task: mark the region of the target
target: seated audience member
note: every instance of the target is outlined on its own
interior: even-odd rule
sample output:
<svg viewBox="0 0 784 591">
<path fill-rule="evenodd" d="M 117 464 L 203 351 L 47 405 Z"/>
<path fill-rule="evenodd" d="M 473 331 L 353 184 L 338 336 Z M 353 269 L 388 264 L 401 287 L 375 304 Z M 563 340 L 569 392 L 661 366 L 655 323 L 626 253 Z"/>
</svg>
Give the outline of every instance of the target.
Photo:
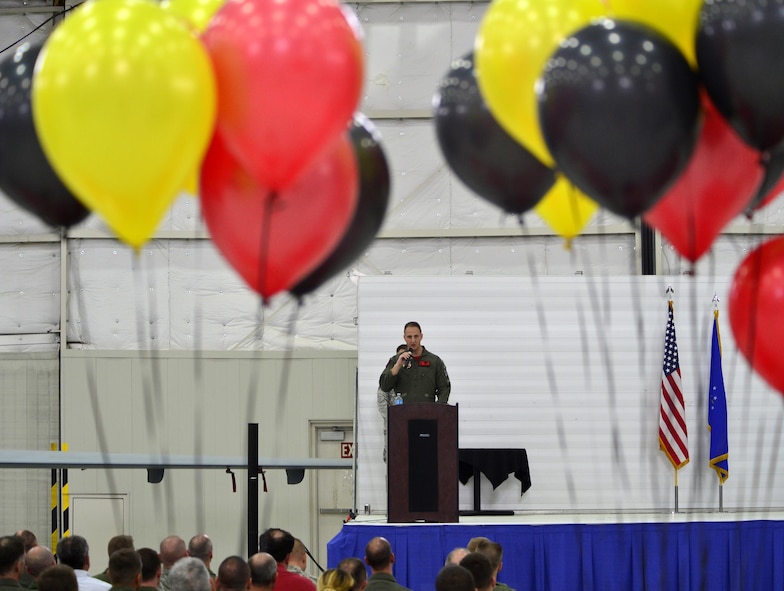
<svg viewBox="0 0 784 591">
<path fill-rule="evenodd" d="M 211 562 L 213 558 L 213 544 L 210 538 L 205 534 L 198 534 L 189 541 L 187 550 L 189 556 L 198 558 L 202 560 L 207 568 L 211 578 L 215 579 L 217 575 L 211 570 Z"/>
<path fill-rule="evenodd" d="M 169 581 L 172 591 L 212 591 L 212 582 L 207 569 L 203 562 L 199 558 L 185 557 L 179 560 L 174 564 L 169 572 Z"/>
<path fill-rule="evenodd" d="M 116 591 L 136 590 L 140 587 L 141 577 L 142 562 L 139 555 L 135 550 L 128 548 L 121 548 L 113 553 L 110 558 L 108 568 L 110 581 L 112 584 L 112 589 Z"/>
<path fill-rule="evenodd" d="M 113 553 L 121 549 L 128 549 L 135 550 L 133 538 L 129 535 L 116 535 L 110 539 L 107 545 L 107 557 L 110 558 Z M 108 567 L 101 573 L 95 575 L 95 578 L 107 582 L 111 583 L 108 572 Z"/>
<path fill-rule="evenodd" d="M 78 585 L 77 578 L 72 568 L 65 565 L 55 565 L 44 570 L 39 577 L 37 581 L 39 591 L 78 591 Z"/>
<path fill-rule="evenodd" d="M 157 552 L 149 547 L 136 550 L 140 557 L 142 565 L 141 572 L 141 578 L 139 591 L 156 591 L 161 574 L 161 562 Z"/>
<path fill-rule="evenodd" d="M 477 591 L 492 591 L 495 585 L 494 570 L 488 557 L 480 552 L 470 552 L 460 561 L 460 565 L 470 571 L 473 577 L 475 587 Z"/>
<path fill-rule="evenodd" d="M 469 553 L 468 549 L 464 547 L 456 547 L 448 553 L 445 560 L 444 565 L 445 566 L 449 564 L 459 564 L 462 558 Z"/>
<path fill-rule="evenodd" d="M 499 591 L 515 591 L 508 586 L 498 581 L 498 575 L 502 568 L 503 564 L 502 560 L 503 556 L 502 548 L 500 544 L 492 541 L 485 537 L 477 537 L 469 541 L 467 547 L 471 552 L 475 551 L 480 552 L 486 555 L 490 561 L 494 571 L 494 576 L 496 580 L 495 589 Z"/>
<path fill-rule="evenodd" d="M 260 552 L 250 557 L 248 561 L 248 565 L 250 569 L 251 583 L 251 590 L 256 591 L 271 591 L 275 586 L 277 578 L 277 563 L 271 555 L 265 552 Z"/>
<path fill-rule="evenodd" d="M 172 591 L 168 581 L 169 573 L 176 562 L 188 555 L 187 548 L 183 539 L 176 535 L 172 535 L 163 539 L 160 544 L 159 556 L 162 564 L 162 571 L 158 586 L 159 591 Z"/>
<path fill-rule="evenodd" d="M 246 561 L 241 556 L 229 556 L 223 560 L 219 566 L 216 580 L 217 588 L 224 591 L 243 591 L 250 588 L 251 583 L 250 578 L 250 569 Z"/>
<path fill-rule="evenodd" d="M 15 535 L 23 541 L 25 556 L 34 547 L 38 546 L 37 538 L 33 532 L 29 530 L 24 529 L 16 532 Z M 19 582 L 22 587 L 31 588 L 34 584 L 34 578 L 25 570 L 20 577 Z"/>
<path fill-rule="evenodd" d="M 352 591 L 355 582 L 353 578 L 347 571 L 335 568 L 324 571 L 318 578 L 317 587 L 318 591 Z"/>
<path fill-rule="evenodd" d="M 27 552 L 25 558 L 26 571 L 29 576 L 29 581 L 27 588 L 34 591 L 38 588 L 37 581 L 42 572 L 46 569 L 57 564 L 50 549 L 46 546 L 36 545 Z M 22 584 L 21 578 L 19 583 Z"/>
<path fill-rule="evenodd" d="M 16 532 L 15 535 L 21 539 L 23 543 L 25 553 L 29 552 L 29 550 L 38 545 L 37 538 L 33 532 L 29 530 L 24 529 Z"/>
<path fill-rule="evenodd" d="M 73 568 L 75 573 L 80 591 L 106 591 L 112 586 L 108 583 L 97 579 L 89 575 L 90 562 L 89 547 L 84 537 L 76 535 L 60 539 L 57 545 L 56 552 L 59 562 Z"/>
<path fill-rule="evenodd" d="M 366 587 L 366 591 L 399 591 L 408 589 L 398 584 L 393 574 L 393 566 L 395 559 L 394 554 L 388 541 L 382 537 L 375 537 L 368 542 L 365 549 L 365 562 L 371 569 L 371 574 Z"/>
<path fill-rule="evenodd" d="M 476 591 L 475 587 L 473 577 L 467 569 L 459 565 L 449 564 L 440 569 L 435 581 L 435 587 L 436 591 Z"/>
<path fill-rule="evenodd" d="M 363 591 L 367 585 L 367 572 L 365 563 L 360 559 L 356 557 L 348 557 L 350 558 L 345 558 L 338 563 L 337 567 L 351 575 L 354 580 L 354 585 L 351 591 Z"/>
<path fill-rule="evenodd" d="M 306 577 L 316 584 L 318 577 L 313 577 L 306 573 L 307 563 L 307 551 L 305 546 L 299 538 L 295 538 L 294 544 L 287 568 L 291 572 Z"/>
<path fill-rule="evenodd" d="M 20 577 L 25 570 L 25 557 L 24 544 L 21 538 L 15 535 L 0 537 L 0 586 L 12 589 L 23 589 L 19 582 Z"/>
<path fill-rule="evenodd" d="M 288 571 L 287 567 L 294 544 L 294 538 L 292 534 L 279 528 L 270 528 L 260 536 L 259 545 L 260 550 L 269 553 L 277 561 L 277 580 L 275 586 L 275 591 L 315 591 L 316 585 L 307 578 Z"/>
</svg>

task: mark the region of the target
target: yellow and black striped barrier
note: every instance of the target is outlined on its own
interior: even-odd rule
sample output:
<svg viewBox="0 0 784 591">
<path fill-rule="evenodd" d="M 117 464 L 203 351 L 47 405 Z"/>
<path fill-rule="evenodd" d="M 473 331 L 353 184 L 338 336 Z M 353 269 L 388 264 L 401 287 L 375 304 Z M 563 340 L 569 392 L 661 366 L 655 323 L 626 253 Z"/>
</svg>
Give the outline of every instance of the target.
<svg viewBox="0 0 784 591">
<path fill-rule="evenodd" d="M 61 537 L 66 537 L 70 535 L 70 498 L 68 486 L 68 472 L 67 468 L 60 469 L 52 468 L 51 473 L 51 549 L 56 556 L 56 551 L 57 543 Z M 57 451 L 58 443 L 51 443 L 50 446 L 51 451 Z M 64 443 L 61 446 L 61 451 L 68 451 L 68 445 Z"/>
<path fill-rule="evenodd" d="M 59 486 L 57 469 L 52 467 L 51 472 L 51 549 L 56 555 L 56 549 L 59 538 Z M 50 443 L 50 451 L 57 451 L 57 443 Z"/>
<path fill-rule="evenodd" d="M 62 483 L 62 537 L 66 537 L 70 536 L 70 498 L 68 482 L 68 469 L 64 467 L 61 471 L 62 477 L 61 479 Z M 67 452 L 68 450 L 68 443 L 62 443 L 62 451 Z"/>
</svg>

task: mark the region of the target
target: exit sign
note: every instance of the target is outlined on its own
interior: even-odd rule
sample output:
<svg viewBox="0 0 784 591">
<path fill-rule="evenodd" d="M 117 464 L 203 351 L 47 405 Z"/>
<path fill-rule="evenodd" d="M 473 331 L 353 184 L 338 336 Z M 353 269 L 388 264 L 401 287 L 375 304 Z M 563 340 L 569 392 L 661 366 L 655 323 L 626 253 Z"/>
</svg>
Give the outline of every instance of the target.
<svg viewBox="0 0 784 591">
<path fill-rule="evenodd" d="M 340 447 L 340 455 L 341 459 L 353 459 L 353 450 L 354 442 L 341 442 Z"/>
</svg>

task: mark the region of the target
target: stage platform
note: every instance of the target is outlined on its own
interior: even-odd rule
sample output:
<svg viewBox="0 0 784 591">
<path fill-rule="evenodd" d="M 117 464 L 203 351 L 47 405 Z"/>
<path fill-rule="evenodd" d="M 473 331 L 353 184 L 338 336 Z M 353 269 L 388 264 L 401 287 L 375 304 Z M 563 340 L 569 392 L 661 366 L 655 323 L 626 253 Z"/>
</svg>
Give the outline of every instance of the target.
<svg viewBox="0 0 784 591">
<path fill-rule="evenodd" d="M 341 531 L 327 546 L 329 567 L 333 567 L 343 558 L 353 556 L 363 558 L 366 543 L 376 535 L 389 539 L 396 557 L 394 573 L 399 583 L 415 591 L 433 591 L 435 577 L 452 548 L 466 545 L 472 537 L 483 536 L 500 543 L 504 551 L 503 567 L 498 580 L 520 591 L 784 591 L 784 512 L 760 512 L 580 514 L 560 514 L 516 513 L 511 516 L 460 516 L 460 523 L 440 524 L 428 523 L 388 524 L 385 516 L 362 515 L 344 525 Z"/>
</svg>

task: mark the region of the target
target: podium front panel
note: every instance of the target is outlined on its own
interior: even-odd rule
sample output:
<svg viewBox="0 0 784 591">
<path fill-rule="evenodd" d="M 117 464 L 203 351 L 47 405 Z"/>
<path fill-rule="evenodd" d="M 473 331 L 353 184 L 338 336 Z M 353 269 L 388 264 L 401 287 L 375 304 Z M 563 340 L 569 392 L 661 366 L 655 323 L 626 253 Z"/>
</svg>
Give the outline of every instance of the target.
<svg viewBox="0 0 784 591">
<path fill-rule="evenodd" d="M 419 521 L 448 523 L 459 521 L 458 500 L 458 468 L 457 406 L 438 403 L 411 403 L 389 407 L 388 416 L 388 521 L 401 523 Z"/>
</svg>

